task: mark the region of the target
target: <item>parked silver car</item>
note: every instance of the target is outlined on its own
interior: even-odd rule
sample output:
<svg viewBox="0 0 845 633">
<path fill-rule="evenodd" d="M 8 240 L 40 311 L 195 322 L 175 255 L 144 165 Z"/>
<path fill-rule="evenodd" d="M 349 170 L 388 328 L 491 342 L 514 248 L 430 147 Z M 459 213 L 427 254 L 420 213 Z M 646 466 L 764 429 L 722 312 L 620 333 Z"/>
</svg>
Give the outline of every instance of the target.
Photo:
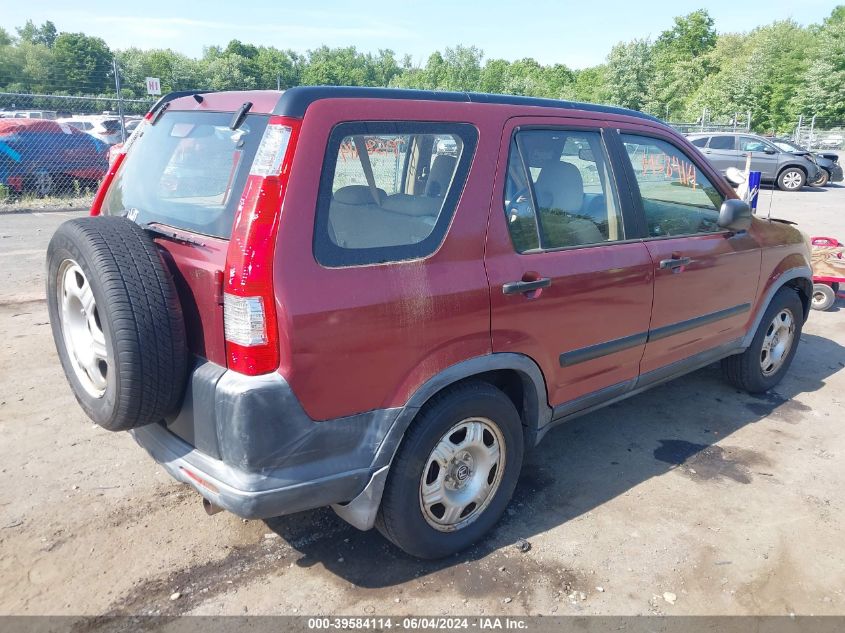
<svg viewBox="0 0 845 633">
<path fill-rule="evenodd" d="M 751 134 L 717 133 L 698 133 L 687 135 L 693 145 L 699 147 L 707 159 L 724 174 L 730 166 L 744 170 L 747 156 L 751 155 L 751 170 L 761 172 L 761 181 L 775 183 L 781 190 L 792 191 L 800 190 L 805 184 L 815 182 L 819 176 L 819 167 L 811 156 L 801 156 L 782 150 L 765 138 Z"/>
</svg>

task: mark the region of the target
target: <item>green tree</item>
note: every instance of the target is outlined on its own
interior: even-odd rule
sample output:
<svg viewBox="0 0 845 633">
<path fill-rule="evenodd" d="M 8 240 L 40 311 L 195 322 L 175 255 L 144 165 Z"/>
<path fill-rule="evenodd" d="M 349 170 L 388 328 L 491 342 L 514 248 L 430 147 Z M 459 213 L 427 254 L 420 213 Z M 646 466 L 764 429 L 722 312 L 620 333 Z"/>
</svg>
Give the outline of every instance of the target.
<svg viewBox="0 0 845 633">
<path fill-rule="evenodd" d="M 57 91 L 71 91 L 83 94 L 97 94 L 113 89 L 112 52 L 101 38 L 91 37 L 81 33 L 62 33 L 56 38 L 52 51 L 53 55 L 50 71 L 53 89 Z"/>
<path fill-rule="evenodd" d="M 661 33 L 653 47 L 652 54 L 654 74 L 648 96 L 644 105 L 647 110 L 658 115 L 671 117 L 672 113 L 679 113 L 712 69 L 708 62 L 707 54 L 714 48 L 718 39 L 713 20 L 706 10 L 702 9 L 674 19 L 673 27 Z"/>
<path fill-rule="evenodd" d="M 643 109 L 649 97 L 649 91 L 653 82 L 654 72 L 651 43 L 647 40 L 638 39 L 625 43 L 620 43 L 614 46 L 608 56 L 605 75 L 606 93 L 609 101 L 617 105 L 637 110 Z"/>
<path fill-rule="evenodd" d="M 254 59 L 259 87 L 265 89 L 274 89 L 278 87 L 283 89 L 298 85 L 301 79 L 302 57 L 293 51 L 284 51 L 271 47 L 260 47 Z"/>
<path fill-rule="evenodd" d="M 48 47 L 53 47 L 58 34 L 55 24 L 51 21 L 46 21 L 39 27 L 34 24 L 31 20 L 27 20 L 26 24 L 22 27 L 17 28 L 18 35 L 21 41 L 33 44 L 43 44 Z"/>
<path fill-rule="evenodd" d="M 608 81 L 606 77 L 607 71 L 606 64 L 573 71 L 574 77 L 572 83 L 565 87 L 561 95 L 562 98 L 585 102 L 598 103 L 610 102 L 611 98 L 607 89 Z"/>
<path fill-rule="evenodd" d="M 817 32 L 817 49 L 796 94 L 796 106 L 799 111 L 807 116 L 816 115 L 832 122 L 845 122 L 845 5 L 837 6 Z"/>
</svg>

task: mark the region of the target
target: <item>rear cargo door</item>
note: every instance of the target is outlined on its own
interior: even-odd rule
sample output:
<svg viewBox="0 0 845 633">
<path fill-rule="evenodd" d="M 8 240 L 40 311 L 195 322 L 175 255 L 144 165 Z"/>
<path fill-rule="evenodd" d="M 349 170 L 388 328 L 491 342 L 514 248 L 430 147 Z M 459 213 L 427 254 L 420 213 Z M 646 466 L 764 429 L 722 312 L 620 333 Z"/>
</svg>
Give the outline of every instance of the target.
<svg viewBox="0 0 845 633">
<path fill-rule="evenodd" d="M 103 214 L 124 216 L 150 229 L 162 250 L 175 278 L 185 318 L 189 349 L 197 356 L 226 366 L 222 302 L 222 277 L 235 214 L 258 145 L 269 118 L 263 115 L 249 115 L 237 129 L 230 129 L 231 112 L 168 111 L 152 125 L 147 124 L 124 160 L 105 198 L 102 209 Z"/>
</svg>

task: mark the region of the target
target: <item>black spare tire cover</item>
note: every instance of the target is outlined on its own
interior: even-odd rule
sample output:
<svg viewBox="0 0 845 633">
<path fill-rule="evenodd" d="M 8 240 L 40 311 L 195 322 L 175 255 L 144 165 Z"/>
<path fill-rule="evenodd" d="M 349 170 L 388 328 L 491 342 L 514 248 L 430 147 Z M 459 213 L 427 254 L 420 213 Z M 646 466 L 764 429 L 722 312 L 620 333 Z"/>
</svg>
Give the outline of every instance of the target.
<svg viewBox="0 0 845 633">
<path fill-rule="evenodd" d="M 159 421 L 179 405 L 186 380 L 188 356 L 183 316 L 173 279 L 158 249 L 146 231 L 135 223 L 119 217 L 87 217 L 68 221 L 62 224 L 52 238 L 47 251 L 47 303 L 54 341 L 66 376 L 78 401 L 86 413 L 95 423 L 108 430 L 127 430 Z"/>
</svg>

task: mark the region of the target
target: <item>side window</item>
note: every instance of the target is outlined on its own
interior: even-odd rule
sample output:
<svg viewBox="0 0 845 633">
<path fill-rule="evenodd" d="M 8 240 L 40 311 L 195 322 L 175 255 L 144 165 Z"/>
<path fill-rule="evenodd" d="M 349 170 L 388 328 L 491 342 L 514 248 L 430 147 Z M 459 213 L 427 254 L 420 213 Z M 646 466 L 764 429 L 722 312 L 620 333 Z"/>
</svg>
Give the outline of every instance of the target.
<svg viewBox="0 0 845 633">
<path fill-rule="evenodd" d="M 315 223 L 314 254 L 320 264 L 330 267 L 374 264 L 421 258 L 432 254 L 442 242 L 466 180 L 477 139 L 477 130 L 469 124 L 407 122 L 351 122 L 337 125 L 331 133 L 322 170 Z"/>
<path fill-rule="evenodd" d="M 706 147 L 708 139 L 708 137 L 700 137 L 702 138 L 698 138 L 691 140 L 692 144 L 697 147 L 702 148 Z"/>
<path fill-rule="evenodd" d="M 710 149 L 721 150 L 733 150 L 735 147 L 735 137 L 728 135 L 723 135 L 719 136 L 715 136 L 711 137 L 709 147 Z"/>
<path fill-rule="evenodd" d="M 723 197 L 689 157 L 672 144 L 653 138 L 629 134 L 620 134 L 635 174 L 650 237 L 659 237 L 714 232 L 721 230 L 717 223 Z"/>
<path fill-rule="evenodd" d="M 744 152 L 762 152 L 771 147 L 768 143 L 752 137 L 740 137 L 740 150 Z"/>
<path fill-rule="evenodd" d="M 596 244 L 625 239 L 620 208 L 612 185 L 606 153 L 599 132 L 555 129 L 551 130 L 526 130 L 517 132 L 512 142 L 508 162 L 504 209 L 514 247 L 520 252 Z"/>
</svg>

